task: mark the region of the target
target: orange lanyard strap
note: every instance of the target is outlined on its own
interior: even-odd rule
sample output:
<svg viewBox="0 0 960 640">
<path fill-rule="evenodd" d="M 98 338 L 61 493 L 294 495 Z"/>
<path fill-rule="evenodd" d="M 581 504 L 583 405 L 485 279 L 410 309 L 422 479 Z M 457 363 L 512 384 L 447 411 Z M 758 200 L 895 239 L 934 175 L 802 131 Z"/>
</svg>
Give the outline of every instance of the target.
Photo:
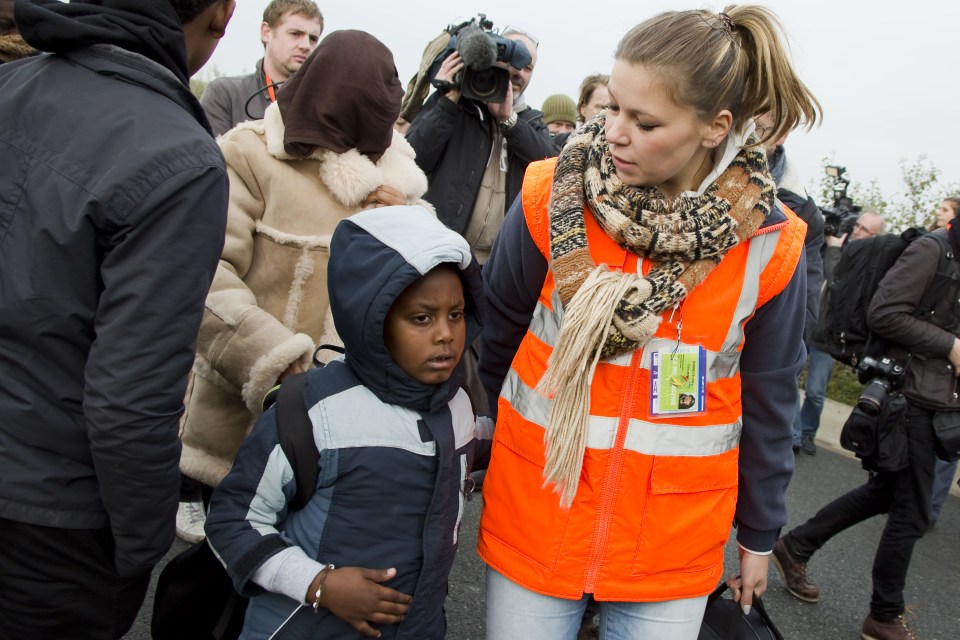
<svg viewBox="0 0 960 640">
<path fill-rule="evenodd" d="M 271 102 L 276 102 L 276 97 L 274 84 L 272 80 L 266 70 L 264 70 L 264 77 L 267 88 L 268 94 Z"/>
</svg>

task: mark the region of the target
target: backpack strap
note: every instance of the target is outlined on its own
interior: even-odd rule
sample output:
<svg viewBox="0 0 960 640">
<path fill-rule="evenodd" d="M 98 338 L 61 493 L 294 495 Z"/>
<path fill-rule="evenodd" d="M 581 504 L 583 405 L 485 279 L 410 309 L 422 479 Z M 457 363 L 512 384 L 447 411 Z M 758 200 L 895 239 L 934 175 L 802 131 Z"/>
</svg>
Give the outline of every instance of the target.
<svg viewBox="0 0 960 640">
<path fill-rule="evenodd" d="M 319 474 L 318 464 L 320 455 L 313 436 L 313 429 L 303 398 L 303 392 L 307 373 L 301 373 L 286 377 L 277 394 L 277 426 L 279 443 L 293 470 L 296 487 L 294 496 L 288 505 L 289 512 L 298 511 L 304 507 L 313 495 Z"/>
<path fill-rule="evenodd" d="M 960 279 L 955 266 L 953 252 L 949 245 L 949 240 L 945 234 L 934 234 L 933 237 L 937 240 L 940 247 L 940 259 L 937 270 L 933 280 L 921 298 L 916 311 L 916 315 L 925 315 L 932 311 L 939 300 L 946 296 L 952 284 Z"/>
</svg>

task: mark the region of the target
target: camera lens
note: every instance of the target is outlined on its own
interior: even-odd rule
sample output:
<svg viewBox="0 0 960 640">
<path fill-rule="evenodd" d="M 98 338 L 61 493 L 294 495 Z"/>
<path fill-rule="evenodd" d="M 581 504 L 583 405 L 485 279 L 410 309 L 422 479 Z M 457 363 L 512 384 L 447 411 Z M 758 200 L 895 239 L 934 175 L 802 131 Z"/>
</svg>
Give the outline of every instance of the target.
<svg viewBox="0 0 960 640">
<path fill-rule="evenodd" d="M 469 92 L 473 98 L 483 101 L 493 101 L 497 94 L 501 84 L 497 79 L 501 76 L 510 74 L 501 69 L 491 67 L 481 71 L 472 71 L 464 79 L 465 87 Z"/>
<path fill-rule="evenodd" d="M 878 416 L 883 405 L 886 399 L 890 386 L 889 382 L 882 378 L 873 378 L 867 385 L 858 399 L 857 408 L 869 416 Z"/>
</svg>

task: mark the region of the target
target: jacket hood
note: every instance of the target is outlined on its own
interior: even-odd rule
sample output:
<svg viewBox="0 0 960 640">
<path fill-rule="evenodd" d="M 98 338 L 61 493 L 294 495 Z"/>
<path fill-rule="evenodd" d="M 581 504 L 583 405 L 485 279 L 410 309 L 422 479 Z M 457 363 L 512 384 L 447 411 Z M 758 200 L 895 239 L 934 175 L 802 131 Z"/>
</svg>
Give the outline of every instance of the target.
<svg viewBox="0 0 960 640">
<path fill-rule="evenodd" d="M 110 44 L 142 55 L 169 69 L 187 86 L 189 81 L 185 42 L 178 16 L 168 0 L 87 0 L 80 2 L 63 3 L 59 0 L 16 0 L 14 6 L 15 20 L 25 41 L 38 50 L 56 53 L 63 53 L 96 44 Z"/>
<path fill-rule="evenodd" d="M 467 348 L 480 334 L 483 311 L 482 285 L 479 266 L 462 236 L 448 229 L 430 212 L 420 206 L 392 206 L 363 211 L 339 222 L 332 238 L 328 271 L 328 286 L 331 310 L 337 331 L 346 349 L 346 360 L 361 381 L 383 401 L 419 411 L 433 411 L 445 405 L 457 391 L 462 381 L 463 359 L 449 380 L 441 385 L 427 385 L 412 378 L 395 363 L 385 345 L 383 333 L 387 314 L 395 301 L 408 286 L 440 264 L 451 263 L 459 268 L 466 300 Z"/>
</svg>

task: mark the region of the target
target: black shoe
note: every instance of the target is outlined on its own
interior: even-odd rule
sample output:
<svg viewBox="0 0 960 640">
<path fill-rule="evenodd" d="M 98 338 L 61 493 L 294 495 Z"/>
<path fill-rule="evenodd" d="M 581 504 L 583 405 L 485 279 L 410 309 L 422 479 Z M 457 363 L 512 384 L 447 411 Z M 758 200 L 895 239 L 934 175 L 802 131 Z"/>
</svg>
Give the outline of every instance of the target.
<svg viewBox="0 0 960 640">
<path fill-rule="evenodd" d="M 815 444 L 813 436 L 803 436 L 802 439 L 800 448 L 803 453 L 812 456 L 816 455 L 817 448 Z"/>
<path fill-rule="evenodd" d="M 800 453 L 801 447 L 800 445 L 794 444 L 792 447 L 793 452 L 795 455 Z"/>
</svg>

